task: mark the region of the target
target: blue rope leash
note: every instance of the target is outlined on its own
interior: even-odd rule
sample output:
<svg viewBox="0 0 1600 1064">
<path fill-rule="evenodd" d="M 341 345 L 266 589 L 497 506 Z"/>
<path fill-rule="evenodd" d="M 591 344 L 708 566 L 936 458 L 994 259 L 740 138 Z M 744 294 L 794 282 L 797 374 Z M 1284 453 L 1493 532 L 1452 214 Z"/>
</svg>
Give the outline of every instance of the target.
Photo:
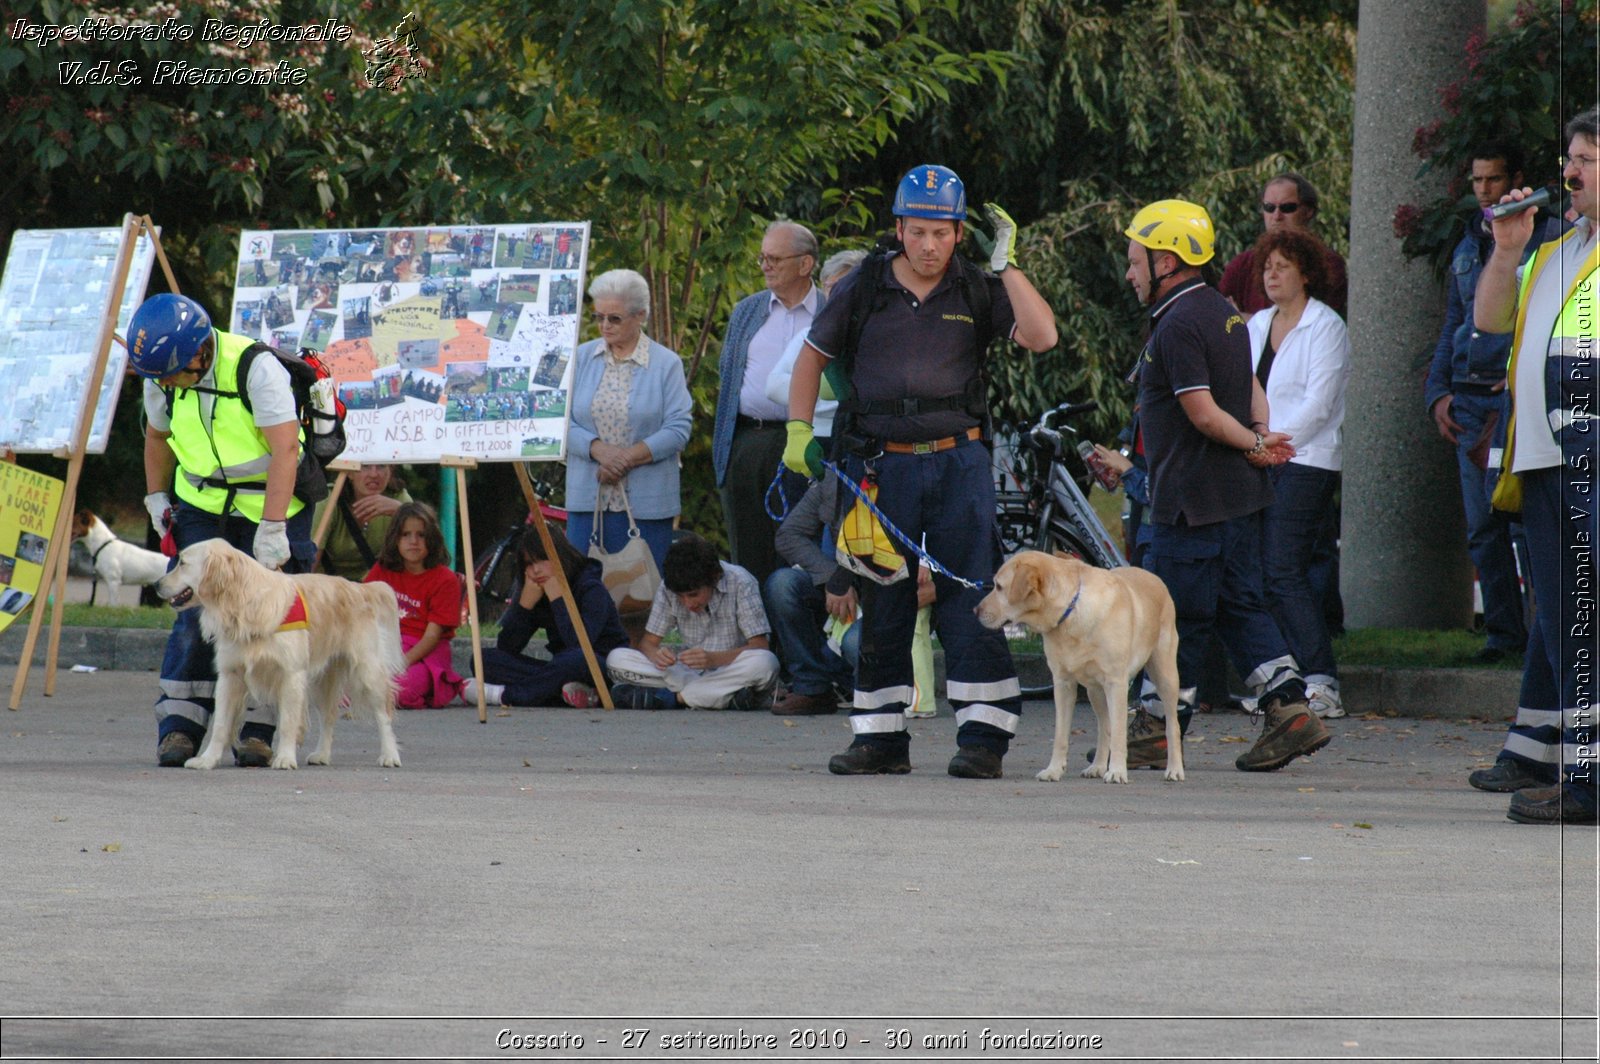
<svg viewBox="0 0 1600 1064">
<path fill-rule="evenodd" d="M 773 479 L 763 496 L 763 506 L 768 517 L 775 522 L 782 523 L 788 516 L 790 509 L 783 483 L 786 469 L 780 459 Z M 777 493 L 779 510 L 775 512 L 771 504 L 771 499 L 775 488 Z"/>
<path fill-rule="evenodd" d="M 973 581 L 952 572 L 942 565 L 894 525 L 859 486 L 837 466 L 824 459 L 822 463 L 825 470 L 830 472 L 861 501 L 892 537 L 908 548 L 929 570 L 969 589 L 984 590 L 992 586 L 992 581 Z"/>
</svg>

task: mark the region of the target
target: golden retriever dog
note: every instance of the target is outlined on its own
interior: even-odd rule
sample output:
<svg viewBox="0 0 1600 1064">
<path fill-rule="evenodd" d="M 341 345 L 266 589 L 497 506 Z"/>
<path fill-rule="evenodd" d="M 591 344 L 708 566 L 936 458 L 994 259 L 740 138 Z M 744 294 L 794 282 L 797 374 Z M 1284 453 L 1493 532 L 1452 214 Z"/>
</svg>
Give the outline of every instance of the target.
<svg viewBox="0 0 1600 1064">
<path fill-rule="evenodd" d="M 1053 678 L 1056 725 L 1051 761 L 1035 778 L 1044 781 L 1060 781 L 1066 765 L 1070 728 L 1079 684 L 1085 686 L 1098 723 L 1094 762 L 1081 774 L 1114 783 L 1127 783 L 1128 693 L 1131 681 L 1143 667 L 1153 682 L 1163 705 L 1168 752 L 1165 780 L 1178 781 L 1185 779 L 1177 707 L 1178 686 L 1176 610 L 1165 584 L 1153 574 L 1137 568 L 1098 569 L 1069 556 L 1023 550 L 1005 562 L 994 577 L 994 588 L 975 609 L 981 623 L 992 629 L 1017 621 L 1042 635 L 1045 654 Z"/>
<path fill-rule="evenodd" d="M 296 748 L 305 736 L 308 692 L 313 689 L 322 714 L 319 744 L 306 763 L 328 765 L 341 694 L 348 695 L 353 710 L 371 712 L 380 730 L 379 766 L 398 767 L 401 763 L 392 726 L 395 704 L 395 678 L 406 668 L 399 633 L 399 610 L 393 589 L 382 583 L 360 584 L 322 574 L 288 575 L 267 568 L 221 539 L 210 539 L 182 549 L 176 566 L 155 584 L 158 594 L 177 610 L 203 607 L 200 626 L 203 637 L 214 645 L 218 672 L 214 714 L 201 751 L 184 766 L 193 769 L 214 769 L 237 737 L 247 696 L 278 709 L 271 768 L 296 769 Z"/>
</svg>

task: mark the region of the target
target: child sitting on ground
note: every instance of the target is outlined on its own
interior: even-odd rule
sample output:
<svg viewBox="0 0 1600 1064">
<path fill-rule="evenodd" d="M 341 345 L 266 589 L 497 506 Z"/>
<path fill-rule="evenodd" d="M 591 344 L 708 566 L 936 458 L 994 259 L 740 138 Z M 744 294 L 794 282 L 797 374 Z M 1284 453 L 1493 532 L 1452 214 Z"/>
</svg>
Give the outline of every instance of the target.
<svg viewBox="0 0 1600 1064">
<path fill-rule="evenodd" d="M 377 561 L 363 581 L 388 583 L 395 591 L 400 609 L 401 640 L 408 668 L 398 683 L 397 706 L 408 709 L 441 708 L 454 702 L 465 681 L 453 670 L 450 642 L 462 615 L 463 586 L 461 577 L 448 567 L 444 538 L 435 511 L 424 503 L 403 503 L 394 515 Z"/>
<path fill-rule="evenodd" d="M 574 601 L 596 658 L 603 663 L 608 653 L 629 643 L 612 596 L 603 583 L 601 562 L 582 557 L 557 527 L 548 531 L 572 598 L 564 598 L 555 573 L 556 562 L 550 560 L 536 528 L 528 528 L 518 541 L 516 557 L 520 575 L 513 585 L 495 646 L 483 650 L 484 688 L 486 703 L 519 706 L 547 706 L 562 701 L 581 709 L 601 704 L 571 618 L 570 603 Z M 542 661 L 522 654 L 536 631 L 545 631 L 552 660 Z M 475 704 L 476 690 L 470 680 L 462 697 Z"/>
<path fill-rule="evenodd" d="M 654 709 L 701 708 L 767 709 L 780 664 L 768 647 L 769 625 L 763 608 L 758 581 L 746 569 L 720 561 L 713 547 L 698 536 L 688 535 L 671 544 L 664 557 L 661 586 L 656 591 L 645 633 L 636 649 L 622 647 L 609 652 L 607 670 L 618 679 L 611 692 L 618 708 Z M 676 652 L 661 645 L 664 637 L 677 630 L 685 646 Z"/>
</svg>

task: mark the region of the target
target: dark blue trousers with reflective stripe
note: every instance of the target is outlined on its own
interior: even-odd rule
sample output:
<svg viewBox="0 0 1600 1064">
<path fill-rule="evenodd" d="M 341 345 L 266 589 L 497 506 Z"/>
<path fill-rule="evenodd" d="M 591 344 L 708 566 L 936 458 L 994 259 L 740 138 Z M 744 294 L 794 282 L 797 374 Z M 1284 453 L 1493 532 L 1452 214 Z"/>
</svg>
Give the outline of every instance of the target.
<svg viewBox="0 0 1600 1064">
<path fill-rule="evenodd" d="M 974 582 L 990 582 L 1000 559 L 990 453 L 980 442 L 970 442 L 933 454 L 884 454 L 870 461 L 878 476 L 878 506 L 896 527 L 917 543 L 944 568 Z M 946 657 L 947 693 L 958 722 L 958 746 L 983 745 L 1005 754 L 1021 714 L 1020 689 L 1004 632 L 983 627 L 973 611 L 987 590 L 970 589 L 935 574 L 936 599 L 931 622 Z M 913 695 L 914 677 L 911 649 L 917 612 L 915 575 L 918 563 L 908 548 L 898 543 L 912 577 L 887 587 L 861 579 L 862 630 L 851 725 L 858 741 L 906 742 L 904 711 Z M 853 455 L 846 464 L 848 473 L 858 485 L 868 463 Z M 840 492 L 846 506 L 856 498 L 847 489 Z"/>
<path fill-rule="evenodd" d="M 163 659 L 155 709 L 158 722 L 158 742 L 172 731 L 186 731 L 199 742 L 207 727 L 213 710 L 217 674 L 212 646 L 201 637 L 199 623 L 201 608 L 197 607 L 177 613 Z M 252 553 L 257 524 L 236 514 L 223 520 L 175 497 L 173 516 L 174 539 L 179 550 L 206 539 L 222 538 L 245 553 Z M 287 522 L 287 533 L 294 558 L 284 566 L 287 572 L 309 572 L 316 557 L 311 535 L 313 507 L 307 506 Z M 275 708 L 264 714 L 258 707 L 247 706 L 241 734 L 270 740 L 275 719 Z M 172 558 L 169 569 L 177 563 Z"/>
<path fill-rule="evenodd" d="M 1305 687 L 1287 642 L 1268 609 L 1263 591 L 1262 558 L 1262 512 L 1201 526 L 1152 523 L 1152 538 L 1142 566 L 1162 578 L 1173 598 L 1178 618 L 1180 686 L 1186 690 L 1197 686 L 1213 630 L 1219 635 L 1238 673 L 1255 692 L 1292 702 L 1304 699 Z"/>
<path fill-rule="evenodd" d="M 1558 770 L 1574 796 L 1591 806 L 1595 803 L 1596 671 L 1600 642 L 1597 638 L 1596 597 L 1597 474 L 1591 452 L 1583 457 L 1587 470 L 1554 468 L 1523 473 L 1523 520 L 1529 556 L 1529 576 L 1537 606 L 1527 648 L 1516 719 L 1510 729 L 1501 755 L 1554 782 Z M 1569 467 L 1579 456 L 1568 446 Z"/>
</svg>

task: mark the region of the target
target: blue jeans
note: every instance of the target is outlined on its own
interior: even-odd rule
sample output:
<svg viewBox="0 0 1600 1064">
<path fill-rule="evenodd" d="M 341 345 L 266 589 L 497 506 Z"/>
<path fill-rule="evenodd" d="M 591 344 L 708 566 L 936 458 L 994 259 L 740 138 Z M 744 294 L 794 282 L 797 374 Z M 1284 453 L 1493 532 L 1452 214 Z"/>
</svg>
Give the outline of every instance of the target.
<svg viewBox="0 0 1600 1064">
<path fill-rule="evenodd" d="M 1334 680 L 1337 675 L 1323 601 L 1311 584 L 1311 564 L 1320 536 L 1326 524 L 1339 474 L 1334 471 L 1290 462 L 1270 470 L 1275 499 L 1263 514 L 1263 556 L 1267 604 L 1295 659 L 1306 677 L 1321 680 Z"/>
<path fill-rule="evenodd" d="M 1178 658 L 1181 688 L 1194 688 L 1203 669 L 1207 648 L 1214 632 L 1220 636 L 1240 676 L 1254 691 L 1292 703 L 1305 697 L 1305 685 L 1287 643 L 1267 607 L 1261 579 L 1261 512 L 1203 526 L 1152 523 L 1152 539 L 1144 559 L 1144 568 L 1162 578 L 1175 602 L 1180 640 Z"/>
<path fill-rule="evenodd" d="M 201 607 L 178 611 L 164 653 L 155 708 L 158 724 L 158 741 L 173 731 L 183 731 L 199 742 L 210 722 L 217 676 L 213 647 L 202 638 L 199 625 Z M 224 520 L 175 497 L 173 507 L 173 533 L 178 550 L 207 539 L 221 538 L 246 553 L 252 553 L 257 524 L 235 514 Z M 287 533 L 293 557 L 284 567 L 285 572 L 311 572 L 316 548 L 311 539 L 313 506 L 305 506 L 287 522 Z M 246 704 L 241 737 L 258 737 L 270 743 L 276 720 L 276 708 L 264 709 Z"/>
<path fill-rule="evenodd" d="M 789 567 L 776 569 L 766 580 L 765 603 L 783 664 L 791 677 L 793 690 L 804 695 L 829 695 L 835 688 L 847 692 L 852 689 L 854 669 L 826 646 L 822 628 L 826 620 L 825 589 L 813 583 L 811 575 L 803 569 Z M 846 637 L 846 645 L 859 640 L 858 625 L 853 625 Z"/>
<path fill-rule="evenodd" d="M 1522 651 L 1527 641 L 1522 592 L 1515 565 L 1512 542 L 1512 530 L 1505 517 L 1492 513 L 1490 499 L 1499 469 L 1484 470 L 1470 456 L 1475 449 L 1481 450 L 1486 435 L 1492 431 L 1494 418 L 1504 416 L 1505 395 L 1479 396 L 1456 394 L 1450 405 L 1451 416 L 1463 428 L 1456 449 L 1460 485 L 1466 521 L 1468 550 L 1477 571 L 1483 601 L 1487 646 L 1514 654 Z"/>
</svg>

